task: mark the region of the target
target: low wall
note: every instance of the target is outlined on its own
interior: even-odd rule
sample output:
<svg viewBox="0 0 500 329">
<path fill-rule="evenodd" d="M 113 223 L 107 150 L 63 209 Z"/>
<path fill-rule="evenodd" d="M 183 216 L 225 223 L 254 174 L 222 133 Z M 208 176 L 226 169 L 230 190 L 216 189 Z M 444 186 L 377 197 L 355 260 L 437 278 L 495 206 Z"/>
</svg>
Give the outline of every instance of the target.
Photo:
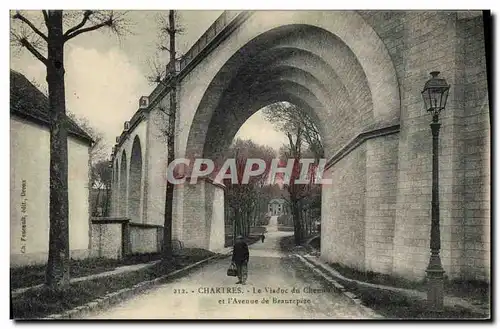
<svg viewBox="0 0 500 329">
<path fill-rule="evenodd" d="M 91 241 L 91 257 L 100 257 L 114 259 L 119 259 L 123 257 L 124 250 L 123 245 L 123 235 L 124 225 L 128 224 L 129 219 L 127 218 L 96 217 L 91 219 L 92 232 Z"/>
<path fill-rule="evenodd" d="M 160 253 L 163 240 L 163 227 L 159 225 L 144 224 L 138 223 L 131 223 L 129 218 L 119 218 L 104 217 L 100 218 L 92 218 L 92 232 L 91 257 L 100 257 L 114 259 L 121 259 L 131 255 L 155 253 Z"/>
<path fill-rule="evenodd" d="M 157 253 L 161 252 L 162 245 L 163 239 L 163 227 L 158 225 L 143 224 L 133 223 L 128 223 L 129 237 L 129 247 L 127 251 L 126 249 L 126 254 L 136 254 Z"/>
</svg>

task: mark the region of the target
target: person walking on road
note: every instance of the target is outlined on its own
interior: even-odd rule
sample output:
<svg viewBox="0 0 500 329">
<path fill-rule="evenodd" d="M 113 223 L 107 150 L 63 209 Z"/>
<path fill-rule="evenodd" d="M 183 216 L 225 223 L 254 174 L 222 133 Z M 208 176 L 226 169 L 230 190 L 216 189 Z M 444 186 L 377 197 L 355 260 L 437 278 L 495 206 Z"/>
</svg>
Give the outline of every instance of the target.
<svg viewBox="0 0 500 329">
<path fill-rule="evenodd" d="M 246 283 L 248 272 L 249 250 L 247 244 L 242 236 L 238 236 L 233 247 L 232 261 L 236 266 L 239 281 L 235 284 L 241 284 L 245 285 Z"/>
<path fill-rule="evenodd" d="M 263 235 L 262 233 L 261 238 L 262 243 L 264 243 L 265 237 L 264 233 Z"/>
</svg>

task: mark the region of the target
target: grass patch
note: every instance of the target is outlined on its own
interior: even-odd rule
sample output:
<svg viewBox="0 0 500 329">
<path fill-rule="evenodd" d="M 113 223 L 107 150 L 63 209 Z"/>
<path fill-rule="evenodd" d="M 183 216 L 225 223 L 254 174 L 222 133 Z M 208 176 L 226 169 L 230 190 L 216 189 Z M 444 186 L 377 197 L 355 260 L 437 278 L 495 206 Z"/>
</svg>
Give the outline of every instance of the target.
<svg viewBox="0 0 500 329">
<path fill-rule="evenodd" d="M 338 263 L 328 263 L 328 265 L 335 269 L 342 275 L 348 278 L 356 280 L 361 281 L 377 284 L 409 289 L 413 289 L 422 291 L 426 291 L 425 288 L 424 282 L 418 282 L 392 276 L 371 271 L 360 271 L 356 269 L 349 267 L 343 265 Z"/>
<path fill-rule="evenodd" d="M 278 231 L 294 232 L 292 231 L 294 231 L 294 227 L 278 225 Z"/>
<path fill-rule="evenodd" d="M 206 250 L 194 248 L 188 248 L 182 250 L 179 254 L 174 257 L 174 262 L 167 264 L 158 263 L 150 267 L 131 272 L 121 274 L 116 276 L 96 279 L 74 283 L 62 291 L 55 291 L 44 287 L 38 290 L 28 291 L 15 297 L 11 301 L 13 318 L 18 319 L 32 319 L 39 318 L 58 313 L 83 305 L 105 295 L 125 288 L 129 288 L 138 283 L 151 280 L 207 258 L 216 254 Z"/>
<path fill-rule="evenodd" d="M 294 235 L 289 235 L 291 236 L 286 236 L 281 238 L 279 242 L 279 246 L 281 251 L 284 252 L 288 252 L 296 250 L 299 250 L 296 248 L 304 247 L 303 251 L 308 252 L 310 252 L 314 250 L 308 245 L 303 246 L 305 245 L 303 244 L 311 237 L 308 237 L 304 238 L 301 245 L 296 247 L 295 243 L 295 239 Z"/>
<path fill-rule="evenodd" d="M 329 265 L 336 270 L 342 275 L 348 278 L 370 283 L 384 285 L 401 288 L 410 289 L 426 292 L 426 283 L 425 279 L 421 281 L 414 281 L 390 275 L 369 271 L 361 271 L 336 263 L 329 263 Z M 476 300 L 478 304 L 485 303 L 489 303 L 490 299 L 490 287 L 487 283 L 479 281 L 449 280 L 445 280 L 444 287 L 445 293 L 452 296 L 469 299 Z"/>
<path fill-rule="evenodd" d="M 361 286 L 352 284 L 345 284 L 346 288 L 362 300 L 362 303 L 385 317 L 395 319 L 488 319 L 487 315 L 472 312 L 466 309 L 458 307 L 445 307 L 443 312 L 436 312 L 429 310 L 426 301 L 416 298 L 411 297 L 395 292 Z"/>
<path fill-rule="evenodd" d="M 309 244 L 309 246 L 316 250 L 321 250 L 321 238 L 319 237 L 312 239 Z"/>
<path fill-rule="evenodd" d="M 478 303 L 490 303 L 490 293 L 491 289 L 489 284 L 485 282 L 481 281 L 463 280 L 453 280 L 445 284 L 445 292 L 450 294 L 454 296 L 466 299 L 474 299 L 478 301 Z"/>
<path fill-rule="evenodd" d="M 91 258 L 80 260 L 70 259 L 70 277 L 73 278 L 82 277 L 114 270 L 118 267 L 123 266 L 144 263 L 160 259 L 160 254 L 148 254 L 144 255 L 134 255 L 122 260 L 117 259 L 95 258 Z M 15 289 L 33 286 L 45 283 L 46 265 L 36 265 L 34 266 L 28 266 L 10 269 L 11 289 L 15 290 Z"/>
<path fill-rule="evenodd" d="M 293 235 L 289 235 L 291 236 L 286 236 L 280 239 L 279 244 L 280 249 L 282 252 L 286 252 L 292 250 L 295 246 L 295 240 Z"/>
</svg>

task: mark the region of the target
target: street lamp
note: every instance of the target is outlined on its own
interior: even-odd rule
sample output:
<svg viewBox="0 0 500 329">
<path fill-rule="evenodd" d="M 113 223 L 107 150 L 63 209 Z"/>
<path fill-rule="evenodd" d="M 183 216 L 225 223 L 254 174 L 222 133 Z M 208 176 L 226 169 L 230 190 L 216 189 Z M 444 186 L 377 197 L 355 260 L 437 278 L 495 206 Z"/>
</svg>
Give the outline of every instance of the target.
<svg viewBox="0 0 500 329">
<path fill-rule="evenodd" d="M 439 119 L 439 113 L 445 108 L 450 86 L 447 84 L 446 80 L 442 78 L 437 78 L 440 72 L 434 71 L 430 73 L 432 77 L 426 83 L 422 92 L 426 111 L 432 113 L 432 122 L 430 125 L 432 132 L 433 143 L 432 154 L 432 208 L 430 245 L 431 253 L 429 263 L 426 270 L 428 283 L 427 300 L 432 310 L 439 311 L 443 310 L 444 271 L 440 257 L 440 225 L 439 202 L 439 180 L 438 143 L 440 126 Z"/>
</svg>

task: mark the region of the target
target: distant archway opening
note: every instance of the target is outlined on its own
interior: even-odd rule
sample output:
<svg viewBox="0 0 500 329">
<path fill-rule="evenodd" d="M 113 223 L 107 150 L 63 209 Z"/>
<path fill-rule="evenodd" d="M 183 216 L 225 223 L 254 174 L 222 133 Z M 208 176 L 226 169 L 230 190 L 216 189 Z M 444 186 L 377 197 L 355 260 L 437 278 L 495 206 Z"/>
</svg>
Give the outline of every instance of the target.
<svg viewBox="0 0 500 329">
<path fill-rule="evenodd" d="M 136 135 L 132 146 L 130 163 L 129 182 L 128 209 L 128 216 L 132 221 L 137 222 L 141 222 L 141 192 L 142 170 L 142 153 L 140 141 Z"/>
<path fill-rule="evenodd" d="M 120 171 L 119 180 L 119 198 L 118 203 L 119 205 L 118 210 L 118 214 L 121 216 L 125 217 L 126 215 L 126 208 L 127 186 L 127 164 L 126 157 L 127 159 L 126 153 L 124 150 L 121 157 Z"/>
</svg>

